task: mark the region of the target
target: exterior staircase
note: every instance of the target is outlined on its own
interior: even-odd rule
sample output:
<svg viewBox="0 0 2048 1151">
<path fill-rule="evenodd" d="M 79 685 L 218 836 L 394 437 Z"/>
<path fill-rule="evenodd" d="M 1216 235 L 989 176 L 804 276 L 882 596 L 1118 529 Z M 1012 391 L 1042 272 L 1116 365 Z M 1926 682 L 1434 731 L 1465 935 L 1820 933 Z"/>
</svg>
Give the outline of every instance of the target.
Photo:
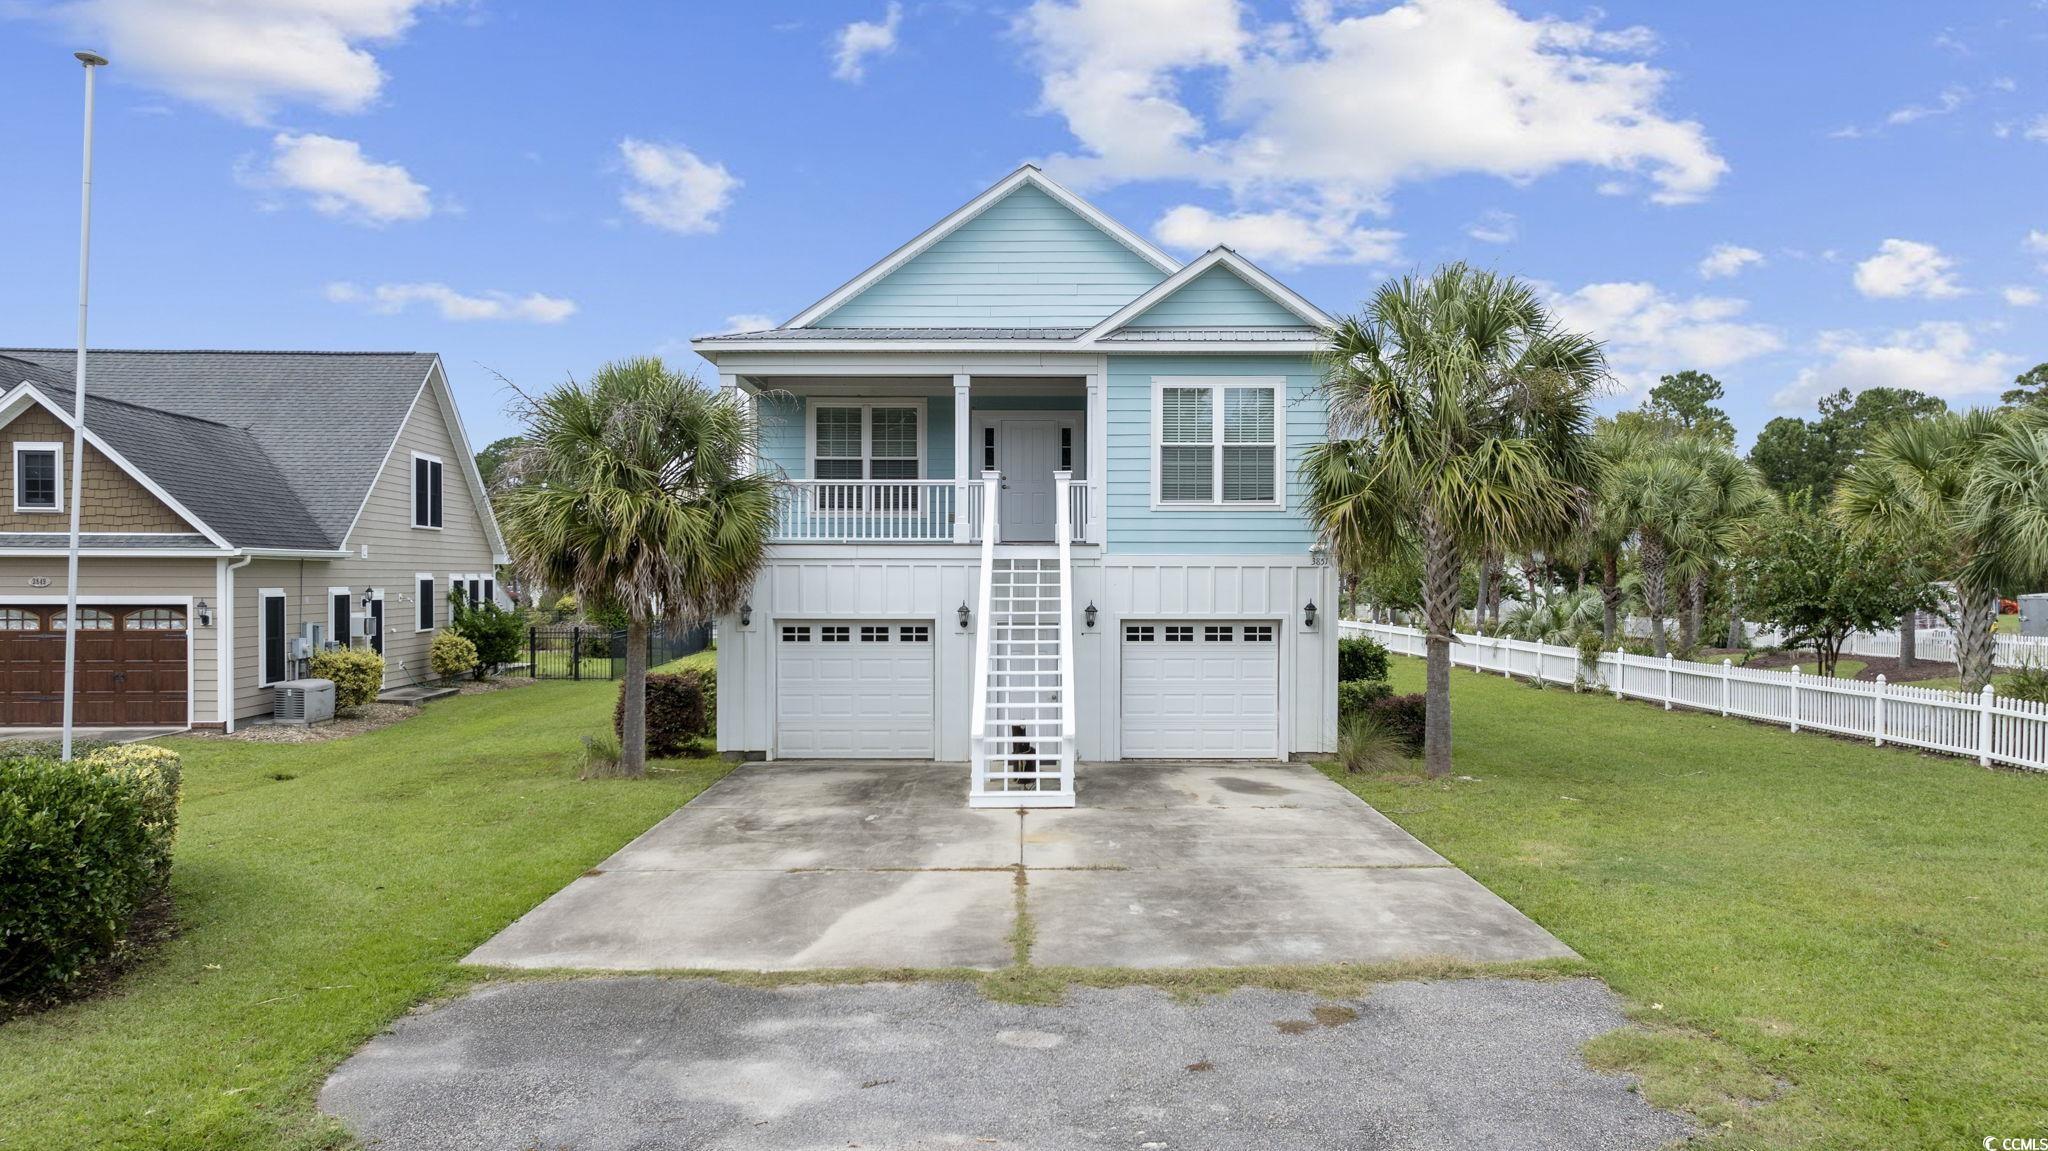
<svg viewBox="0 0 2048 1151">
<path fill-rule="evenodd" d="M 983 558 L 974 683 L 974 715 L 970 730 L 973 764 L 969 803 L 975 807 L 1061 807 L 1074 805 L 1075 707 L 1071 605 L 1071 560 L 1067 516 L 1069 475 L 1058 473 L 1056 546 L 998 546 L 994 511 L 998 503 L 993 485 L 986 494 L 981 538 Z"/>
</svg>

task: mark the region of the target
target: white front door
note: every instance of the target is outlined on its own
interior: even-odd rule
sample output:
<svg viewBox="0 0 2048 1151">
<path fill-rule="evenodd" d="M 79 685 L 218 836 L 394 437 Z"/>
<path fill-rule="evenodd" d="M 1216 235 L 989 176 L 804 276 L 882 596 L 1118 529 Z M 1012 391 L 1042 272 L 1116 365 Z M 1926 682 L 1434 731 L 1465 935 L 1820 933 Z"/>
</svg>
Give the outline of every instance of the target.
<svg viewBox="0 0 2048 1151">
<path fill-rule="evenodd" d="M 1053 542 L 1055 533 L 1054 476 L 1060 461 L 1060 424 L 1049 419 L 1003 419 L 997 422 L 997 466 L 1004 478 L 1000 510 L 1000 539 L 1004 542 Z"/>
<path fill-rule="evenodd" d="M 1120 753 L 1125 758 L 1265 759 L 1278 757 L 1278 625 L 1253 621 L 1165 621 L 1125 623 L 1121 649 Z"/>
<path fill-rule="evenodd" d="M 932 626 L 928 623 L 828 620 L 777 624 L 776 755 L 795 758 L 931 758 L 935 755 Z"/>
</svg>

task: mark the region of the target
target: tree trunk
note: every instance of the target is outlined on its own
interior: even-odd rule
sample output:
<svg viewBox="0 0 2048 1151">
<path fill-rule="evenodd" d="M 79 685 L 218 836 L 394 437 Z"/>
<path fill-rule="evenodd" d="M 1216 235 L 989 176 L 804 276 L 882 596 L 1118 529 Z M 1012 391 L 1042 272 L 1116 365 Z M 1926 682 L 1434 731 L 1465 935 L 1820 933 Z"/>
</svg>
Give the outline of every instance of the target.
<svg viewBox="0 0 2048 1151">
<path fill-rule="evenodd" d="M 1639 555 L 1644 599 L 1651 623 L 1653 654 L 1660 659 L 1669 653 L 1664 627 L 1668 605 L 1666 580 L 1668 557 L 1662 541 L 1646 532 L 1642 538 Z"/>
<path fill-rule="evenodd" d="M 1705 615 L 1710 590 L 1708 572 L 1702 571 L 1694 576 L 1692 581 L 1690 635 L 1686 645 L 1689 649 L 1704 641 Z"/>
<path fill-rule="evenodd" d="M 1991 680 L 1994 670 L 1993 658 L 1994 650 L 1993 626 L 1990 614 L 1995 604 L 1992 591 L 1967 580 L 1958 581 L 1957 653 L 1959 674 L 1964 692 L 1979 692 Z"/>
<path fill-rule="evenodd" d="M 1490 556 L 1482 556 L 1478 565 L 1475 600 L 1473 611 L 1473 632 L 1484 634 L 1486 630 L 1486 613 L 1493 575 L 1493 562 Z"/>
<path fill-rule="evenodd" d="M 1689 650 L 1696 644 L 1698 637 L 1697 623 L 1698 591 L 1697 585 L 1692 578 L 1684 578 L 1680 585 L 1677 623 L 1679 632 L 1678 647 L 1682 650 Z"/>
<path fill-rule="evenodd" d="M 1427 632 L 1424 752 L 1425 767 L 1430 777 L 1448 776 L 1452 765 L 1452 736 L 1450 706 L 1450 650 L 1459 597 L 1461 566 L 1459 554 L 1450 533 L 1438 523 L 1434 515 L 1425 511 L 1422 524 L 1424 558 L 1423 601 Z"/>
<path fill-rule="evenodd" d="M 625 677 L 621 727 L 620 773 L 629 778 L 644 777 L 646 770 L 646 690 L 648 667 L 649 624 L 643 620 L 629 616 L 626 635 Z"/>
<path fill-rule="evenodd" d="M 1612 551 L 1602 557 L 1600 592 L 1603 605 L 1602 637 L 1604 646 L 1612 647 L 1616 640 L 1619 605 L 1623 597 L 1619 584 L 1619 570 L 1618 557 Z"/>
<path fill-rule="evenodd" d="M 1732 650 L 1741 648 L 1744 640 L 1744 622 L 1742 618 L 1740 600 L 1737 581 L 1731 577 L 1729 588 L 1729 596 L 1726 647 Z"/>
<path fill-rule="evenodd" d="M 1905 672 L 1912 669 L 1917 659 L 1917 633 L 1918 611 L 1907 611 L 1900 617 L 1897 668 L 1899 678 L 1903 679 Z"/>
</svg>

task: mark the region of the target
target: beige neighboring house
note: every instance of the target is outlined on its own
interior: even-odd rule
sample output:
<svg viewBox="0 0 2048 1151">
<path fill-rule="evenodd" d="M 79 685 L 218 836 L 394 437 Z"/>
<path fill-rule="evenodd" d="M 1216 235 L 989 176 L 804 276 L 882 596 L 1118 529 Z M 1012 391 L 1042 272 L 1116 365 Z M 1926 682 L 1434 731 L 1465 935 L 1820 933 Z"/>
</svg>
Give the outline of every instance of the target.
<svg viewBox="0 0 2048 1151">
<path fill-rule="evenodd" d="M 364 643 L 383 652 L 386 690 L 427 679 L 427 645 L 449 619 L 453 592 L 499 600 L 494 573 L 506 553 L 438 356 L 427 353 L 93 351 L 88 359 L 76 722 L 82 726 L 233 727 L 272 712 L 272 684 L 301 675 L 294 641 Z M 0 435 L 8 444 L 0 481 L 0 726 L 43 727 L 60 722 L 73 391 L 70 350 L 0 348 Z M 362 637 L 361 615 L 382 623 Z"/>
</svg>

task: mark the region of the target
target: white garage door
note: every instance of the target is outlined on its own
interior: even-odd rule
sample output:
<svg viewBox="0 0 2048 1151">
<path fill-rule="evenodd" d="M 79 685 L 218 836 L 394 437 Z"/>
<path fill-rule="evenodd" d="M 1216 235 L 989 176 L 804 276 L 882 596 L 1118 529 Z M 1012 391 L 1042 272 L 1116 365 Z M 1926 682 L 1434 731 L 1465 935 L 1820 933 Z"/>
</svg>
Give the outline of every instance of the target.
<svg viewBox="0 0 2048 1151">
<path fill-rule="evenodd" d="M 842 621 L 782 622 L 778 628 L 777 755 L 784 757 L 882 758 L 934 758 L 933 645 L 930 624 Z"/>
<path fill-rule="evenodd" d="M 1128 758 L 1272 758 L 1278 757 L 1278 646 L 1275 624 L 1242 622 L 1192 623 L 1163 621 L 1125 624 L 1121 653 L 1121 754 Z"/>
</svg>

